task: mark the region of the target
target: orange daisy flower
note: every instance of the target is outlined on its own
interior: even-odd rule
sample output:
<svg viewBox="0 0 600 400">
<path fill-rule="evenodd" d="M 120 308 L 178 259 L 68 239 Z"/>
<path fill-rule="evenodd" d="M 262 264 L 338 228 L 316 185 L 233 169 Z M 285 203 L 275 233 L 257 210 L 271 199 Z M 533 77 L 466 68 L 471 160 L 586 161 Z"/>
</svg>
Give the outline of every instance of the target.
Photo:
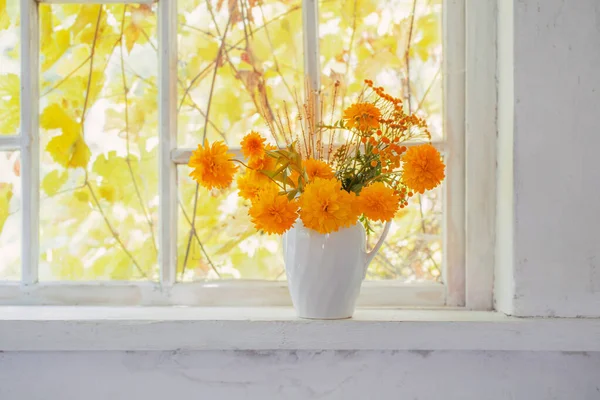
<svg viewBox="0 0 600 400">
<path fill-rule="evenodd" d="M 197 182 L 208 189 L 219 188 L 219 189 L 226 188 L 232 183 L 237 167 L 232 160 L 235 156 L 231 153 L 227 153 L 228 148 L 223 141 L 214 142 L 211 147 L 206 140 L 204 146 L 200 145 L 193 152 L 190 158 L 188 165 L 192 170 L 189 175 Z"/>
<path fill-rule="evenodd" d="M 267 140 L 258 133 L 254 131 L 252 131 L 243 137 L 241 144 L 241 149 L 243 154 L 245 158 L 252 160 L 253 159 L 260 159 L 264 157 L 265 153 L 265 141 Z"/>
<path fill-rule="evenodd" d="M 423 193 L 427 190 L 430 190 L 438 186 L 445 177 L 445 166 L 441 158 L 439 151 L 433 146 L 428 144 L 412 147 L 407 150 L 402 157 L 403 165 L 402 182 L 409 188 L 416 192 Z"/>
<path fill-rule="evenodd" d="M 272 185 L 276 187 L 276 184 L 267 177 L 260 172 L 249 170 L 247 170 L 243 175 L 239 175 L 236 181 L 238 189 L 238 194 L 243 198 L 251 201 L 255 199 L 258 194 L 260 190 Z"/>
<path fill-rule="evenodd" d="M 315 178 L 315 180 L 307 185 L 299 199 L 300 211 L 300 218 L 305 226 L 320 233 L 325 234 L 337 231 L 343 227 L 349 227 L 357 222 L 358 214 L 357 208 L 355 204 L 356 196 L 347 192 L 342 190 L 341 183 L 336 179 L 329 179 Z"/>
<path fill-rule="evenodd" d="M 359 210 L 370 220 L 384 222 L 392 219 L 398 210 L 400 199 L 393 189 L 388 187 L 382 182 L 376 182 L 362 189 L 358 197 Z"/>
<path fill-rule="evenodd" d="M 330 179 L 334 177 L 334 172 L 329 164 L 323 161 L 314 159 L 308 159 L 303 161 L 304 167 L 310 182 L 316 178 Z"/>
<path fill-rule="evenodd" d="M 279 194 L 277 187 L 270 187 L 259 191 L 253 202 L 248 212 L 254 225 L 257 230 L 261 230 L 268 234 L 282 234 L 293 226 L 298 216 L 298 206 L 296 201 L 290 201 L 285 194 Z"/>
<path fill-rule="evenodd" d="M 381 117 L 381 110 L 373 104 L 365 102 L 366 103 L 356 103 L 347 108 L 344 112 L 343 118 L 346 122 L 346 126 L 349 128 L 355 128 L 362 132 L 366 132 L 372 129 L 379 129 L 379 120 Z"/>
</svg>

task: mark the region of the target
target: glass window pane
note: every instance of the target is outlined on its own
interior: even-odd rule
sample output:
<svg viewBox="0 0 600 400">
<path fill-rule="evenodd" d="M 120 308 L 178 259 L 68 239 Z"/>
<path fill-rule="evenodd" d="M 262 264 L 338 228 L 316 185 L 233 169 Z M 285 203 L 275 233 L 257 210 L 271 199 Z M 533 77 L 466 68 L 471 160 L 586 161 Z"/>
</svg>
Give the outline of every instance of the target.
<svg viewBox="0 0 600 400">
<path fill-rule="evenodd" d="M 20 67 L 19 54 L 20 50 L 19 9 L 19 0 L 0 0 L 0 135 L 15 135 L 19 133 L 20 121 Z"/>
<path fill-rule="evenodd" d="M 21 191 L 20 168 L 20 160 L 18 152 L 0 152 L 0 261 L 0 281 L 5 280 L 14 280 L 19 281 L 21 272 L 20 259 L 21 245 Z"/>
<path fill-rule="evenodd" d="M 376 86 L 383 86 L 392 96 L 405 98 L 405 107 L 426 117 L 434 141 L 442 139 L 442 44 L 441 40 L 442 16 L 442 0 L 320 0 L 320 36 L 321 66 L 323 71 L 322 84 L 330 90 L 336 81 L 340 81 L 341 109 L 355 101 L 362 88 L 365 79 L 372 79 Z"/>
<path fill-rule="evenodd" d="M 199 186 L 198 199 L 195 216 L 195 235 L 191 233 L 191 223 L 194 212 L 194 200 L 196 185 L 189 176 L 189 167 L 183 166 L 178 169 L 179 181 L 178 235 L 178 263 L 177 278 L 181 281 L 224 279 L 265 279 L 270 280 L 285 279 L 280 236 L 261 234 L 255 230 L 247 213 L 249 204 L 239 197 L 235 186 L 223 191 L 215 190 L 211 192 Z"/>
<path fill-rule="evenodd" d="M 120 4 L 104 5 L 42 5 L 40 9 L 41 29 L 40 81 L 41 89 L 40 110 L 41 140 L 40 269 L 40 280 L 124 280 L 157 279 L 157 236 L 158 178 L 157 49 L 155 5 Z"/>
<path fill-rule="evenodd" d="M 441 37 L 442 5 L 440 0 L 363 0 L 320 0 L 320 34 L 321 66 L 323 71 L 322 82 L 328 91 L 336 81 L 340 81 L 341 101 L 336 105 L 338 112 L 353 103 L 364 86 L 364 79 L 372 79 L 376 86 L 383 86 L 388 93 L 404 99 L 404 107 L 426 118 L 434 141 L 443 139 L 442 124 L 442 92 L 441 88 L 442 50 Z M 366 279 L 394 279 L 408 282 L 417 281 L 435 281 L 441 279 L 442 243 L 441 217 L 442 209 L 442 190 L 438 189 L 423 196 L 416 195 L 411 200 L 408 207 L 398 213 L 386 242 L 370 266 Z M 382 226 L 377 226 L 368 239 L 372 246 L 378 239 Z"/>
<path fill-rule="evenodd" d="M 194 147 L 203 140 L 207 113 L 210 114 L 206 131 L 208 140 L 223 139 L 233 146 L 237 146 L 243 135 L 253 128 L 266 132 L 266 121 L 275 118 L 278 113 L 283 113 L 283 100 L 292 105 L 295 95 L 302 96 L 304 86 L 302 72 L 303 59 L 302 40 L 302 17 L 300 0 L 227 1 L 217 0 L 200 1 L 190 0 L 178 0 L 179 10 L 179 109 L 178 128 L 179 146 Z M 224 45 L 221 53 L 221 40 L 224 36 Z"/>
<path fill-rule="evenodd" d="M 441 279 L 442 247 L 442 188 L 438 188 L 421 196 L 417 194 L 409 203 L 408 207 L 401 209 L 394 220 L 387 238 L 368 269 L 367 280 L 381 280 L 390 279 L 408 282 L 436 281 Z M 379 238 L 384 225 L 380 224 L 374 227 L 374 231 L 368 235 L 369 248 L 373 246 Z"/>
</svg>

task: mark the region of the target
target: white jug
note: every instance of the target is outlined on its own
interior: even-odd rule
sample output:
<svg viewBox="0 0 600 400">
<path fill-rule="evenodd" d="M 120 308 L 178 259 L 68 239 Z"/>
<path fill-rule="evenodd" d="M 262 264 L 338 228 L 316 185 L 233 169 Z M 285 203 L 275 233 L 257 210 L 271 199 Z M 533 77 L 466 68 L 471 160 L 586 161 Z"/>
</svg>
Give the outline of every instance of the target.
<svg viewBox="0 0 600 400">
<path fill-rule="evenodd" d="M 300 318 L 317 319 L 343 319 L 352 317 L 361 285 L 366 275 L 367 268 L 386 238 L 391 222 L 387 222 L 381 237 L 371 252 L 366 252 L 366 232 L 360 221 L 354 226 L 328 234 L 322 234 L 305 227 L 299 219 L 292 228 L 283 235 L 283 251 L 288 285 L 293 304 Z"/>
</svg>

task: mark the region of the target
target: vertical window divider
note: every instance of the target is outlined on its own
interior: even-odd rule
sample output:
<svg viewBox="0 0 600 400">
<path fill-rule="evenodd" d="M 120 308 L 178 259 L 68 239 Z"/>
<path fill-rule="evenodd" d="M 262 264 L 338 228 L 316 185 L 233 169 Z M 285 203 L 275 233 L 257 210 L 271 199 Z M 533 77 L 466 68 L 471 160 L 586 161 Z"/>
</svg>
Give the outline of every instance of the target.
<svg viewBox="0 0 600 400">
<path fill-rule="evenodd" d="M 311 100 L 318 120 L 319 118 L 318 114 L 320 110 L 318 94 L 320 90 L 320 70 L 319 31 L 319 21 L 318 0 L 302 0 L 302 7 L 303 34 L 304 56 L 304 74 L 307 80 L 306 84 L 306 99 L 313 97 Z"/>
<path fill-rule="evenodd" d="M 21 14 L 21 25 L 20 29 L 21 43 L 21 136 L 22 192 L 22 244 L 21 248 L 22 268 L 21 284 L 26 286 L 38 283 L 39 239 L 39 200 L 40 196 L 39 155 L 39 61 L 40 47 L 38 9 L 38 3 L 33 0 L 20 0 Z"/>
<path fill-rule="evenodd" d="M 466 21 L 465 0 L 445 0 L 443 4 L 443 49 L 444 53 L 443 62 L 443 91 L 444 95 L 443 108 L 444 129 L 446 140 L 446 155 L 447 175 L 443 193 L 444 215 L 443 227 L 444 245 L 444 258 L 442 276 L 447 289 L 446 305 L 453 306 L 464 306 L 465 302 L 465 206 L 465 102 L 465 25 Z"/>
<path fill-rule="evenodd" d="M 177 146 L 177 0 L 158 0 L 158 33 L 159 91 L 159 209 L 159 257 L 160 279 L 161 286 L 167 289 L 175 283 L 177 264 L 177 175 L 176 164 L 171 161 L 171 153 Z"/>
</svg>

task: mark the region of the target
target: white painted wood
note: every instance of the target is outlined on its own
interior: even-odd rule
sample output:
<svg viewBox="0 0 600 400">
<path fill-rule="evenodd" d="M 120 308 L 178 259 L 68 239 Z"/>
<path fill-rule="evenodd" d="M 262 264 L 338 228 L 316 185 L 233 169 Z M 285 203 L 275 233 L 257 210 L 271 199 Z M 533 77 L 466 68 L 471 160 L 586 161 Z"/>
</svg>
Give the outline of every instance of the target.
<svg viewBox="0 0 600 400">
<path fill-rule="evenodd" d="M 303 0 L 302 5 L 303 27 L 304 62 L 304 73 L 308 81 L 309 89 L 316 92 L 320 91 L 320 77 L 321 71 L 320 67 L 319 34 L 319 25 L 318 0 Z"/>
<path fill-rule="evenodd" d="M 176 281 L 177 253 L 177 172 L 176 165 L 171 162 L 171 151 L 176 148 L 177 132 L 177 1 L 163 0 L 159 2 L 158 17 L 159 41 L 158 45 L 159 51 L 159 173 L 160 204 L 159 209 L 159 257 L 160 279 L 162 285 L 168 287 Z"/>
<path fill-rule="evenodd" d="M 465 245 L 466 281 L 466 307 L 470 309 L 487 310 L 493 309 L 492 298 L 495 254 L 496 182 L 496 113 L 497 107 L 496 84 L 496 1 L 466 0 L 466 79 L 465 168 L 465 221 L 466 241 Z"/>
<path fill-rule="evenodd" d="M 145 351 L 212 350 L 447 350 L 492 351 L 600 351 L 600 319 L 526 319 L 509 317 L 493 312 L 414 310 L 358 310 L 353 319 L 337 321 L 310 321 L 297 319 L 292 308 L 203 308 L 57 307 L 0 307 L 0 351 Z"/>
<path fill-rule="evenodd" d="M 21 0 L 20 4 L 21 10 L 21 135 L 22 141 L 21 158 L 22 166 L 21 170 L 22 188 L 22 247 L 21 251 L 22 271 L 22 285 L 30 285 L 38 281 L 39 241 L 39 192 L 40 188 L 39 167 L 39 58 L 40 51 L 39 40 L 38 5 L 35 1 L 27 0 Z"/>
<path fill-rule="evenodd" d="M 21 149 L 22 141 L 23 141 L 21 136 L 0 136 L 0 151 L 10 151 L 19 150 Z"/>
<path fill-rule="evenodd" d="M 497 37 L 498 41 L 497 64 L 498 86 L 498 114 L 497 127 L 498 131 L 497 150 L 497 200 L 495 266 L 494 281 L 494 309 L 512 315 L 515 293 L 514 268 L 514 207 L 515 203 L 514 192 L 514 116 L 515 104 L 514 71 L 515 67 L 514 58 L 514 6 L 513 2 L 498 1 L 498 8 Z"/>
<path fill-rule="evenodd" d="M 512 177 L 513 197 L 501 200 L 514 205 L 513 224 L 514 245 L 513 262 L 515 288 L 513 298 L 514 314 L 524 316 L 573 316 L 600 317 L 600 169 L 598 165 L 600 90 L 600 0 L 580 0 L 573 2 L 558 0 L 514 1 L 514 120 L 505 122 L 514 124 L 513 149 L 514 173 Z"/>
<path fill-rule="evenodd" d="M 447 287 L 447 305 L 463 306 L 465 302 L 465 187 L 465 156 L 464 145 L 465 117 L 465 5 L 464 0 L 445 0 L 443 4 L 444 9 L 443 32 L 444 63 L 443 68 L 444 118 L 444 129 L 447 145 L 445 152 L 447 171 L 444 187 L 444 259 L 442 273 L 442 278 Z"/>
<path fill-rule="evenodd" d="M 4 284 L 0 286 L 0 305 L 64 305 L 147 306 L 240 306 L 245 307 L 292 306 L 286 282 L 260 281 L 216 281 L 214 282 L 179 283 L 167 288 L 148 282 L 135 283 L 127 282 L 56 283 L 46 283 L 23 287 L 18 284 Z M 358 307 L 424 306 L 425 307 L 439 307 L 444 305 L 445 289 L 442 284 L 404 284 L 384 281 L 378 282 L 363 282 L 362 290 L 357 303 Z"/>
<path fill-rule="evenodd" d="M 312 351 L 281 350 L 249 351 L 193 351 L 178 349 L 173 351 L 153 352 L 6 352 L 0 355 L 0 391 L 3 400 L 165 400 L 187 400 L 451 400 L 598 400 L 598 369 L 600 353 L 578 352 L 540 352 L 434 351 L 423 350 L 391 351 L 318 350 Z"/>
</svg>

